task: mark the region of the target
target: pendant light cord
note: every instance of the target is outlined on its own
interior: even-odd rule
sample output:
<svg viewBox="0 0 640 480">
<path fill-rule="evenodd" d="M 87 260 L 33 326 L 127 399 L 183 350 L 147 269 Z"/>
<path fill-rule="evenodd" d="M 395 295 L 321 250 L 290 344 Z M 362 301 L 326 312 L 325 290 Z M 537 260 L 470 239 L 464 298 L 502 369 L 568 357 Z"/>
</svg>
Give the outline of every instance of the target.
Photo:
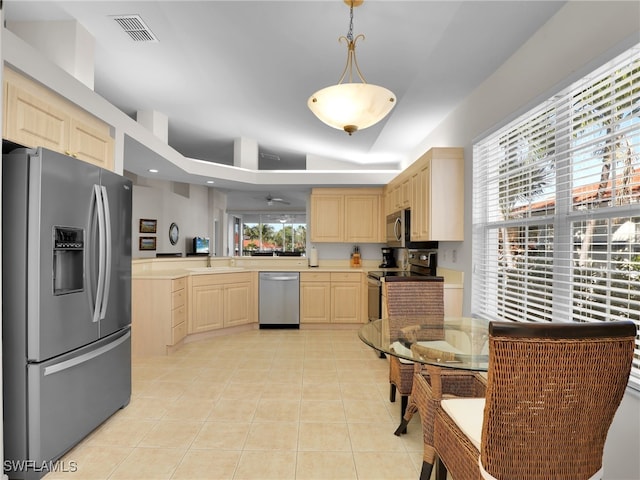
<svg viewBox="0 0 640 480">
<path fill-rule="evenodd" d="M 350 20 L 348 32 L 346 37 L 349 42 L 353 42 L 353 2 L 351 2 L 350 7 Z"/>
</svg>

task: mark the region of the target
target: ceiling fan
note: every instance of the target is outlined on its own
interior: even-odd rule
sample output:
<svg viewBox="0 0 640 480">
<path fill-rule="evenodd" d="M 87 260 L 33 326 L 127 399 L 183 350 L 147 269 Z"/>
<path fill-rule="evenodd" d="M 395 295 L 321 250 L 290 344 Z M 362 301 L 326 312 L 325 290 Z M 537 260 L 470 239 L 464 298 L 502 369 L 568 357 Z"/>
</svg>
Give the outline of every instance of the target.
<svg viewBox="0 0 640 480">
<path fill-rule="evenodd" d="M 269 193 L 265 198 L 266 202 L 267 200 L 267 205 L 270 206 L 274 205 L 274 203 L 280 203 L 285 205 L 289 205 L 290 203 L 281 198 L 275 197 L 274 197 Z"/>
</svg>

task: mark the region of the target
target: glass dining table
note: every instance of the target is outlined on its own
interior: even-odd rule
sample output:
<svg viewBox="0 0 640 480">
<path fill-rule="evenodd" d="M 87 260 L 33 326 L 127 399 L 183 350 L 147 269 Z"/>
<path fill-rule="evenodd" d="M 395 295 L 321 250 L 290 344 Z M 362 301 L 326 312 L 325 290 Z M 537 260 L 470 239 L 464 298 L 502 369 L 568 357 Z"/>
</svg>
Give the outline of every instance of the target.
<svg viewBox="0 0 640 480">
<path fill-rule="evenodd" d="M 448 368 L 477 371 L 488 371 L 488 338 L 489 320 L 471 317 L 446 317 L 439 323 L 419 317 L 404 317 L 392 320 L 384 318 L 369 322 L 361 327 L 358 333 L 359 337 L 363 342 L 379 352 L 414 362 Z M 391 328 L 394 322 L 400 322 L 403 326 L 399 328 Z"/>
<path fill-rule="evenodd" d="M 414 413 L 420 412 L 424 441 L 423 462 L 420 479 L 425 480 L 430 478 L 432 469 L 437 457 L 433 444 L 433 418 L 443 394 L 474 397 L 483 397 L 486 384 L 485 378 L 477 372 L 487 372 L 489 359 L 488 352 L 489 320 L 470 317 L 449 317 L 429 318 L 417 316 L 385 318 L 368 322 L 359 329 L 358 335 L 363 342 L 377 351 L 418 365 L 417 369 L 414 365 L 413 386 L 406 412 L 394 434 L 399 435 L 405 432 L 408 423 Z"/>
</svg>

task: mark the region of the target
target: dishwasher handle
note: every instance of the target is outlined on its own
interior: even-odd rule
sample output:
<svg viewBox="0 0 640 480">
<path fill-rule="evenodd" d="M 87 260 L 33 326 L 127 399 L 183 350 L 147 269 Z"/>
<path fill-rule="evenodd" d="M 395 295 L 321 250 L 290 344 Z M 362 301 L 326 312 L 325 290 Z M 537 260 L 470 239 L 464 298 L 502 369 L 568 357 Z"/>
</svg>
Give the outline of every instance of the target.
<svg viewBox="0 0 640 480">
<path fill-rule="evenodd" d="M 260 272 L 260 280 L 275 281 L 296 281 L 300 278 L 298 273 L 281 272 L 283 273 L 275 272 Z"/>
</svg>

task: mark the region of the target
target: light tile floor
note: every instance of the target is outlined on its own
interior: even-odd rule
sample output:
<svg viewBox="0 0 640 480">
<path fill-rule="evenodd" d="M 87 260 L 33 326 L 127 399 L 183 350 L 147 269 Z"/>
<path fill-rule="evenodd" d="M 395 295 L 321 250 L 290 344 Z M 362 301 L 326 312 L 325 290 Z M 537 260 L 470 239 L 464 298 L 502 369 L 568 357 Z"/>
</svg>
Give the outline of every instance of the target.
<svg viewBox="0 0 640 480">
<path fill-rule="evenodd" d="M 110 418 L 63 458 L 61 465 L 77 471 L 49 473 L 44 480 L 120 480 L 295 479 L 360 480 L 391 479 L 418 480 L 422 458 L 422 435 L 419 417 L 412 419 L 406 435 L 397 438 L 393 433 L 399 422 L 400 401 L 389 403 L 388 363 L 360 341 L 355 330 L 255 330 L 188 344 L 167 357 L 139 359 L 133 362 L 133 392 L 130 404 Z"/>
</svg>

